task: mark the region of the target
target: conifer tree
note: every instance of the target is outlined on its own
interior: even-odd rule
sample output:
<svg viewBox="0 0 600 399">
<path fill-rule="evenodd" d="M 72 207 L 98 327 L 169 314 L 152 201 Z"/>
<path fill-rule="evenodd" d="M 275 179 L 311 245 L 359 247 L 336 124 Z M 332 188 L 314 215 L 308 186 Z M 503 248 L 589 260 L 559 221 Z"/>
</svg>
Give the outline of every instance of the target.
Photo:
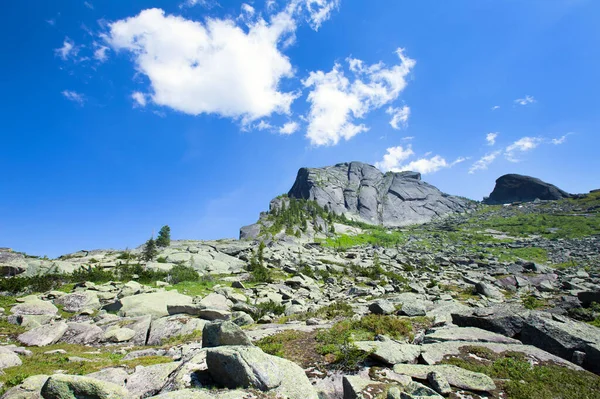
<svg viewBox="0 0 600 399">
<path fill-rule="evenodd" d="M 158 236 L 155 243 L 159 247 L 168 247 L 170 244 L 171 239 L 170 236 L 170 228 L 167 224 L 160 229 Z"/>
<path fill-rule="evenodd" d="M 156 245 L 156 241 L 155 241 L 152 236 L 145 244 L 142 255 L 142 259 L 147 262 L 153 260 L 156 256 L 158 253 Z"/>
</svg>

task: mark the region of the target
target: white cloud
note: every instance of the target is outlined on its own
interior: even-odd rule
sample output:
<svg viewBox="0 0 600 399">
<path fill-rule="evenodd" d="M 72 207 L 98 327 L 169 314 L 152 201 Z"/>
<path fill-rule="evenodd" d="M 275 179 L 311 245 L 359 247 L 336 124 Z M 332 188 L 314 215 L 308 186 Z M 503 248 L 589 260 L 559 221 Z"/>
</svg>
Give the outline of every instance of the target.
<svg viewBox="0 0 600 399">
<path fill-rule="evenodd" d="M 292 0 L 288 3 L 287 10 L 292 14 L 300 14 L 304 12 L 307 21 L 314 30 L 318 30 L 324 22 L 331 18 L 333 11 L 339 8 L 340 0 Z M 268 1 L 266 6 L 270 6 Z"/>
<path fill-rule="evenodd" d="M 201 6 L 208 9 L 212 8 L 216 6 L 219 6 L 218 2 L 214 0 L 187 0 L 178 6 L 181 8 L 188 7 L 190 7 Z"/>
<path fill-rule="evenodd" d="M 500 150 L 487 154 L 473 164 L 470 168 L 468 173 L 473 175 L 476 171 L 481 170 L 486 170 L 490 164 L 494 162 L 496 158 L 500 155 L 501 151 Z"/>
<path fill-rule="evenodd" d="M 495 145 L 497 136 L 499 135 L 497 134 L 499 133 L 493 132 L 486 134 L 486 140 L 488 144 L 489 145 L 491 146 Z"/>
<path fill-rule="evenodd" d="M 67 37 L 66 36 L 64 42 L 63 40 L 63 45 L 61 48 L 55 49 L 55 54 L 61 58 L 61 59 L 66 60 L 70 57 L 75 57 L 80 49 L 75 45 L 73 41 Z"/>
<path fill-rule="evenodd" d="M 146 97 L 144 93 L 136 91 L 132 93 L 131 98 L 135 101 L 134 106 L 144 107 L 148 104 L 147 103 Z"/>
<path fill-rule="evenodd" d="M 516 159 L 516 153 L 521 152 L 527 152 L 534 149 L 541 144 L 543 140 L 538 137 L 523 137 L 507 147 L 506 146 L 505 152 L 505 156 L 509 161 L 514 162 L 518 162 L 518 159 Z"/>
<path fill-rule="evenodd" d="M 86 1 L 85 0 L 84 4 L 86 7 L 92 10 L 94 9 L 94 8 L 93 4 L 90 3 Z"/>
<path fill-rule="evenodd" d="M 514 100 L 515 103 L 521 105 L 525 105 L 536 102 L 536 101 L 533 96 L 527 95 L 526 94 L 525 98 L 521 98 Z"/>
<path fill-rule="evenodd" d="M 74 91 L 67 90 L 63 90 L 65 91 L 62 91 L 62 95 L 69 100 L 78 103 L 79 105 L 83 105 L 85 101 L 85 99 L 83 95 Z"/>
<path fill-rule="evenodd" d="M 250 5 L 246 3 L 243 3 L 241 6 L 242 11 L 246 13 L 251 15 L 255 13 L 255 8 Z"/>
<path fill-rule="evenodd" d="M 492 111 L 502 108 L 498 105 L 494 105 L 496 106 L 492 106 L 491 109 Z"/>
<path fill-rule="evenodd" d="M 279 91 L 279 85 L 282 79 L 293 76 L 292 66 L 288 58 L 278 48 L 281 42 L 293 35 L 296 27 L 295 22 L 286 11 L 273 16 L 269 23 L 260 19 L 245 31 L 229 19 L 209 19 L 204 23 L 166 14 L 162 9 L 146 9 L 136 16 L 111 23 L 106 40 L 116 50 L 124 50 L 133 54 L 137 70 L 148 77 L 152 90 L 151 99 L 154 103 L 193 115 L 212 113 L 227 117 L 240 118 L 246 123 L 275 113 L 288 114 L 292 103 L 299 94 Z"/>
<path fill-rule="evenodd" d="M 387 114 L 392 115 L 392 119 L 390 120 L 390 124 L 394 129 L 398 130 L 403 127 L 407 126 L 408 119 L 410 115 L 410 108 L 407 106 L 403 106 L 402 108 L 398 107 L 398 108 L 389 107 L 386 111 Z"/>
<path fill-rule="evenodd" d="M 354 59 L 347 59 L 354 77 L 353 81 L 346 77 L 341 65 L 336 63 L 331 71 L 326 73 L 322 71 L 311 72 L 308 78 L 303 81 L 304 86 L 312 89 L 308 95 L 307 101 L 311 104 L 307 117 L 308 123 L 307 136 L 313 145 L 336 145 L 342 138 L 348 140 L 357 134 L 369 130 L 364 124 L 356 124 L 354 120 L 363 118 L 371 111 L 379 108 L 395 100 L 407 85 L 406 77 L 417 62 L 405 56 L 402 49 L 398 49 L 396 53 L 400 60 L 400 64 L 387 68 L 382 62 L 366 67 L 362 61 Z"/>
<path fill-rule="evenodd" d="M 410 145 L 409 145 L 405 148 L 401 146 L 391 147 L 387 149 L 387 153 L 383 157 L 383 161 L 374 163 L 376 167 L 384 171 L 389 171 L 399 167 L 400 164 L 415 154 Z"/>
<path fill-rule="evenodd" d="M 253 126 L 253 128 L 260 131 L 265 130 L 272 130 L 273 128 L 273 126 L 269 123 L 263 120 L 261 120 L 261 121 Z"/>
<path fill-rule="evenodd" d="M 94 52 L 94 59 L 99 60 L 97 61 L 103 62 L 107 60 L 108 56 L 107 57 L 107 52 L 109 49 L 109 47 L 101 45 L 95 44 L 96 45 L 96 49 Z"/>
<path fill-rule="evenodd" d="M 569 135 L 574 134 L 571 132 L 568 133 L 558 138 L 551 139 L 551 143 L 555 145 L 559 145 L 564 143 Z"/>
<path fill-rule="evenodd" d="M 414 136 L 405 136 L 407 137 L 403 137 L 402 140 L 405 141 L 412 141 L 414 138 Z"/>
<path fill-rule="evenodd" d="M 409 171 L 414 171 L 424 174 L 433 173 L 445 168 L 450 168 L 468 159 L 461 156 L 451 163 L 444 158 L 438 155 L 428 158 L 430 153 L 425 154 L 423 157 L 405 164 L 402 164 L 415 154 L 410 145 L 405 148 L 401 146 L 388 148 L 387 153 L 383 156 L 383 160 L 375 163 L 376 167 L 385 172 L 390 171 L 394 172 Z"/>
<path fill-rule="evenodd" d="M 297 122 L 289 122 L 285 124 L 279 129 L 279 133 L 285 135 L 290 135 L 294 133 L 298 130 L 300 126 Z"/>
</svg>

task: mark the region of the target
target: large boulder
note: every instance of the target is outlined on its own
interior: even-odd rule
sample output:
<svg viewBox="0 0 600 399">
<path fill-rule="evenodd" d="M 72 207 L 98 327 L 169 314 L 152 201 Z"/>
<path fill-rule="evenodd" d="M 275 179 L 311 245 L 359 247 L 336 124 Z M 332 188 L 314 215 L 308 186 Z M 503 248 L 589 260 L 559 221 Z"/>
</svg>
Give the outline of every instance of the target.
<svg viewBox="0 0 600 399">
<path fill-rule="evenodd" d="M 23 344 L 29 346 L 37 346 L 39 347 L 54 344 L 60 340 L 68 329 L 68 325 L 64 322 L 59 322 L 59 323 L 44 325 L 33 329 L 18 336 L 17 340 Z"/>
<path fill-rule="evenodd" d="M 67 323 L 68 329 L 61 338 L 61 341 L 70 344 L 87 345 L 97 343 L 100 341 L 104 333 L 100 327 L 89 323 Z"/>
<path fill-rule="evenodd" d="M 419 345 L 401 344 L 390 339 L 386 339 L 382 341 L 362 341 L 354 342 L 357 348 L 369 354 L 370 357 L 380 362 L 390 365 L 394 365 L 400 363 L 415 363 L 421 352 Z"/>
<path fill-rule="evenodd" d="M 492 205 L 501 204 L 506 204 L 516 202 L 530 202 L 537 199 L 542 200 L 558 200 L 564 198 L 569 198 L 573 196 L 553 185 L 533 177 L 514 174 L 508 174 L 502 176 L 496 180 L 495 188 L 488 198 L 484 199 L 484 203 Z"/>
<path fill-rule="evenodd" d="M 204 325 L 202 336 L 202 347 L 206 348 L 230 345 L 237 346 L 252 346 L 250 339 L 240 327 L 234 323 L 229 321 L 218 322 L 214 322 Z"/>
<path fill-rule="evenodd" d="M 600 329 L 582 322 L 577 322 L 562 316 L 551 315 L 533 314 L 524 321 L 520 339 L 524 343 L 533 345 L 555 355 L 578 364 L 595 373 L 600 373 Z M 581 359 L 581 353 L 586 355 Z"/>
<path fill-rule="evenodd" d="M 42 397 L 40 391 L 50 376 L 46 375 L 36 375 L 27 378 L 19 385 L 16 386 L 7 391 L 2 397 L 2 399 L 41 399 Z"/>
<path fill-rule="evenodd" d="M 129 317 L 144 316 L 149 315 L 154 319 L 170 315 L 167 309 L 169 305 L 192 305 L 192 297 L 186 295 L 180 294 L 175 291 L 161 291 L 163 292 L 148 293 L 129 296 L 119 299 L 122 305 L 118 312 L 122 316 Z"/>
<path fill-rule="evenodd" d="M 260 348 L 248 346 L 222 346 L 208 350 L 206 359 L 208 371 L 213 379 L 218 383 L 229 388 L 253 387 L 262 391 L 272 392 L 277 395 L 293 399 L 316 399 L 317 395 L 303 369 L 291 361 L 266 354 Z"/>
<path fill-rule="evenodd" d="M 96 293 L 92 291 L 84 291 L 80 292 L 77 292 L 63 296 L 54 300 L 54 304 L 63 306 L 63 310 L 73 313 L 77 313 L 86 310 L 94 310 L 100 308 L 100 303 L 98 297 Z"/>
<path fill-rule="evenodd" d="M 126 387 L 129 392 L 136 397 L 141 397 L 143 398 L 155 395 L 160 392 L 167 383 L 170 377 L 178 368 L 181 364 L 181 362 L 172 362 L 170 363 L 158 364 L 146 367 L 138 366 L 135 372 L 129 376 L 126 383 Z"/>
<path fill-rule="evenodd" d="M 12 307 L 11 312 L 14 315 L 56 315 L 59 309 L 50 302 L 44 301 L 37 299 L 32 298 L 23 303 L 18 304 Z"/>
<path fill-rule="evenodd" d="M 496 387 L 492 379 L 485 374 L 469 371 L 453 365 L 434 365 L 398 364 L 394 366 L 394 372 L 407 375 L 417 379 L 426 381 L 430 372 L 435 372 L 447 380 L 449 384 L 458 388 L 477 391 L 494 391 Z"/>
<path fill-rule="evenodd" d="M 0 346 L 0 370 L 11 367 L 20 366 L 22 363 L 18 355 L 17 356 L 14 352 L 7 348 Z"/>
<path fill-rule="evenodd" d="M 173 337 L 188 335 L 193 334 L 195 331 L 202 330 L 207 322 L 204 320 L 183 315 L 175 315 L 154 320 L 151 325 L 150 332 L 148 336 L 147 345 L 161 345 L 166 340 Z"/>
<path fill-rule="evenodd" d="M 41 390 L 41 394 L 44 399 L 74 399 L 78 398 L 93 399 L 121 399 L 130 397 L 129 392 L 121 386 L 92 378 L 83 376 L 67 375 L 55 374 L 47 379 Z"/>
<path fill-rule="evenodd" d="M 493 307 L 469 309 L 451 314 L 453 323 L 461 327 L 476 327 L 503 335 L 509 337 L 514 337 L 520 333 L 523 325 L 523 320 L 529 315 L 529 311 L 522 309 L 509 306 L 495 306 Z"/>
</svg>

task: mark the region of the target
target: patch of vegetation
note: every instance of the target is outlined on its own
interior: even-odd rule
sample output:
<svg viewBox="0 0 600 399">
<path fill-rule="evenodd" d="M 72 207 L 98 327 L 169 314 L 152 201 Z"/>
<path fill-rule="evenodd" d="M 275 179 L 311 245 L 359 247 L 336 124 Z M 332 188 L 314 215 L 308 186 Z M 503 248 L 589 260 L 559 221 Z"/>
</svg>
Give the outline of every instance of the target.
<svg viewBox="0 0 600 399">
<path fill-rule="evenodd" d="M 264 261 L 264 253 L 265 245 L 263 241 L 261 241 L 257 250 L 253 252 L 253 254 L 247 267 L 247 271 L 251 272 L 250 275 L 249 281 L 255 283 L 271 283 L 273 280 L 273 276 L 271 271 L 265 266 Z"/>
<path fill-rule="evenodd" d="M 145 244 L 143 250 L 141 257 L 142 259 L 143 260 L 147 262 L 151 261 L 157 256 L 158 252 L 156 242 L 152 236 Z"/>
<path fill-rule="evenodd" d="M 202 296 L 207 294 L 213 292 L 213 288 L 217 285 L 223 283 L 217 276 L 205 275 L 201 277 L 197 277 L 191 281 L 181 281 L 167 288 L 167 290 L 175 289 L 179 292 L 187 295 L 194 296 Z"/>
<path fill-rule="evenodd" d="M 82 375 L 98 371 L 104 368 L 125 365 L 132 368 L 138 365 L 147 365 L 167 362 L 171 362 L 172 358 L 156 356 L 149 358 L 141 358 L 128 361 L 123 361 L 124 354 L 116 353 L 92 347 L 67 344 L 58 344 L 40 348 L 33 347 L 27 348 L 33 352 L 33 356 L 21 356 L 22 365 L 4 369 L 4 374 L 0 376 L 0 382 L 5 383 L 5 390 L 19 384 L 30 376 L 43 374 L 50 375 L 62 370 L 65 374 Z M 89 361 L 70 361 L 69 357 L 76 357 L 88 360 Z M 68 353 L 45 353 L 58 349 L 64 350 Z"/>
<path fill-rule="evenodd" d="M 532 366 L 522 353 L 506 352 L 502 354 L 496 354 L 483 348 L 463 348 L 468 353 L 476 354 L 477 358 L 469 356 L 455 357 L 443 360 L 445 363 L 455 365 L 473 371 L 485 374 L 496 380 L 497 385 L 506 393 L 508 399 L 553 399 L 557 398 L 568 399 L 590 399 L 600 397 L 600 377 L 586 371 L 578 371 L 552 364 L 544 364 Z"/>
<path fill-rule="evenodd" d="M 273 301 L 267 301 L 269 302 L 264 302 L 256 304 L 255 306 L 257 310 L 255 315 L 254 315 L 257 320 L 268 314 L 281 315 L 285 312 L 285 306 L 277 303 Z"/>
<path fill-rule="evenodd" d="M 265 337 L 256 342 L 256 345 L 260 348 L 266 353 L 280 357 L 284 357 L 284 343 L 296 340 L 300 336 L 300 332 L 293 330 L 287 330 L 278 333 L 274 335 Z"/>
<path fill-rule="evenodd" d="M 282 324 L 288 321 L 297 320 L 305 321 L 311 318 L 322 318 L 328 320 L 332 320 L 338 318 L 348 318 L 354 316 L 354 311 L 351 305 L 346 302 L 341 301 L 337 301 L 333 303 L 313 311 L 309 311 L 295 314 L 288 316 L 284 316 L 277 321 Z"/>
<path fill-rule="evenodd" d="M 528 295 L 528 296 L 522 299 L 523 305 L 526 308 L 531 310 L 543 308 L 547 306 L 548 306 L 547 302 L 543 300 L 538 299 L 534 296 L 532 295 Z"/>
<path fill-rule="evenodd" d="M 403 337 L 408 337 L 412 340 L 412 323 L 406 318 L 399 318 L 395 316 L 379 315 L 370 314 L 355 321 L 349 320 L 345 320 L 335 323 L 330 329 L 322 330 L 317 334 L 316 338 L 320 345 L 316 348 L 319 353 L 323 355 L 330 355 L 331 363 L 345 370 L 355 370 L 364 360 L 369 354 L 358 349 L 353 343 L 354 341 L 373 340 L 376 335 L 386 335 L 396 339 Z"/>
<path fill-rule="evenodd" d="M 519 259 L 540 263 L 546 263 L 548 260 L 548 254 L 546 249 L 535 247 L 525 247 L 523 248 L 493 248 L 489 250 L 492 254 L 498 257 L 499 261 L 504 262 L 510 262 L 515 261 Z"/>
<path fill-rule="evenodd" d="M 334 248 L 341 250 L 345 250 L 353 247 L 366 245 L 371 246 L 393 247 L 401 245 L 406 242 L 407 238 L 406 234 L 402 232 L 394 230 L 389 230 L 375 226 L 369 226 L 368 230 L 362 233 L 354 235 L 342 234 L 335 237 L 328 238 L 322 242 L 322 246 Z"/>
<path fill-rule="evenodd" d="M 170 245 L 171 239 L 171 235 L 170 237 L 171 230 L 169 226 L 165 224 L 160 230 L 158 234 L 157 238 L 155 242 L 157 247 L 167 247 Z"/>
<path fill-rule="evenodd" d="M 194 282 L 199 280 L 200 276 L 197 271 L 193 268 L 189 266 L 179 265 L 174 265 L 171 269 L 168 273 L 169 273 L 168 277 L 168 281 L 172 284 L 177 284 L 183 282 Z"/>
</svg>

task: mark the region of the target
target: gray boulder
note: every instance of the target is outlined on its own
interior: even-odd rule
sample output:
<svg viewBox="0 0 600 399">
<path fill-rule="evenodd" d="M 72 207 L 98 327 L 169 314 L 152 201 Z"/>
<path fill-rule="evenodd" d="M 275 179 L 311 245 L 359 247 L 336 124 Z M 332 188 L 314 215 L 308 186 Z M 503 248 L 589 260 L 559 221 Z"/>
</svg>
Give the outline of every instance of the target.
<svg viewBox="0 0 600 399">
<path fill-rule="evenodd" d="M 130 398 L 129 391 L 118 385 L 88 377 L 82 376 L 55 374 L 47 379 L 41 390 L 41 394 L 44 399 L 74 399 L 78 398 L 93 399 L 115 399 Z"/>
<path fill-rule="evenodd" d="M 186 295 L 180 294 L 175 291 L 163 291 L 160 292 L 141 294 L 124 297 L 120 301 L 122 306 L 119 311 L 120 316 L 132 317 L 149 315 L 154 319 L 170 315 L 167 309 L 168 305 L 188 305 L 192 304 L 192 298 Z"/>
<path fill-rule="evenodd" d="M 104 334 L 103 330 L 99 327 L 95 325 L 86 323 L 67 323 L 68 329 L 61 338 L 61 342 L 69 343 L 70 344 L 87 345 L 100 342 Z"/>
<path fill-rule="evenodd" d="M 444 377 L 450 385 L 463 389 L 479 391 L 494 391 L 496 387 L 492 379 L 485 374 L 469 371 L 456 366 L 448 365 L 436 365 L 398 364 L 393 367 L 395 373 L 404 374 L 420 380 L 427 380 L 429 372 L 435 372 Z"/>
<path fill-rule="evenodd" d="M 11 311 L 13 315 L 56 315 L 59 309 L 50 302 L 44 301 L 37 299 L 32 299 L 22 303 L 18 304 L 12 307 Z"/>
<path fill-rule="evenodd" d="M 158 394 L 168 382 L 169 378 L 178 368 L 181 364 L 181 362 L 172 362 L 170 363 L 158 364 L 146 367 L 138 366 L 135 372 L 128 377 L 126 384 L 127 390 L 134 396 L 143 398 Z"/>
<path fill-rule="evenodd" d="M 17 340 L 23 344 L 29 346 L 45 346 L 53 344 L 59 341 L 68 329 L 68 325 L 64 322 L 59 322 L 59 323 L 44 325 L 33 329 L 18 336 Z"/>
<path fill-rule="evenodd" d="M 14 387 L 7 391 L 2 397 L 2 399 L 42 399 L 41 390 L 44 385 L 50 376 L 46 375 L 37 375 L 26 378 L 21 384 Z"/>
<path fill-rule="evenodd" d="M 253 387 L 262 391 L 266 391 L 292 399 L 317 399 L 317 395 L 306 375 L 301 367 L 290 361 L 266 354 L 256 347 L 244 346 L 225 346 L 208 349 L 206 360 L 209 373 L 216 382 L 229 388 L 248 387 Z"/>
<path fill-rule="evenodd" d="M 421 352 L 419 345 L 403 344 L 387 339 L 383 341 L 361 341 L 355 342 L 356 347 L 363 351 L 368 353 L 371 358 L 389 365 L 394 365 L 400 363 L 415 363 Z"/>
<path fill-rule="evenodd" d="M 202 347 L 206 348 L 230 345 L 237 346 L 252 346 L 250 339 L 240 327 L 234 323 L 229 321 L 220 321 L 206 324 L 203 329 L 202 340 Z"/>
<path fill-rule="evenodd" d="M 452 313 L 451 315 L 453 323 L 462 327 L 476 327 L 503 335 L 509 337 L 513 337 L 519 334 L 523 326 L 523 320 L 529 315 L 529 311 L 524 309 L 507 306 L 494 306 L 494 307 L 470 309 L 462 312 Z"/>
<path fill-rule="evenodd" d="M 163 341 L 173 337 L 180 336 L 189 335 L 198 330 L 202 330 L 207 322 L 204 320 L 183 315 L 176 315 L 157 319 L 152 322 L 147 342 L 147 345 L 161 345 Z"/>
<path fill-rule="evenodd" d="M 6 368 L 20 366 L 22 362 L 18 355 L 11 350 L 0 345 L 0 370 Z"/>
<path fill-rule="evenodd" d="M 394 305 L 388 301 L 383 299 L 381 299 L 369 305 L 369 309 L 372 313 L 382 315 L 388 315 L 394 313 L 396 310 Z"/>
<path fill-rule="evenodd" d="M 533 314 L 524 321 L 520 339 L 523 343 L 533 345 L 541 349 L 567 360 L 572 361 L 593 372 L 600 373 L 600 328 L 595 327 L 582 322 L 576 322 L 565 317 L 553 315 L 551 318 L 541 314 Z M 574 353 L 576 352 L 583 352 L 585 356 Z"/>
<path fill-rule="evenodd" d="M 100 308 L 100 303 L 98 297 L 96 293 L 92 291 L 84 291 L 80 292 L 77 292 L 63 296 L 54 300 L 55 305 L 62 305 L 64 310 L 71 313 L 77 313 L 87 309 L 94 310 Z"/>
</svg>

